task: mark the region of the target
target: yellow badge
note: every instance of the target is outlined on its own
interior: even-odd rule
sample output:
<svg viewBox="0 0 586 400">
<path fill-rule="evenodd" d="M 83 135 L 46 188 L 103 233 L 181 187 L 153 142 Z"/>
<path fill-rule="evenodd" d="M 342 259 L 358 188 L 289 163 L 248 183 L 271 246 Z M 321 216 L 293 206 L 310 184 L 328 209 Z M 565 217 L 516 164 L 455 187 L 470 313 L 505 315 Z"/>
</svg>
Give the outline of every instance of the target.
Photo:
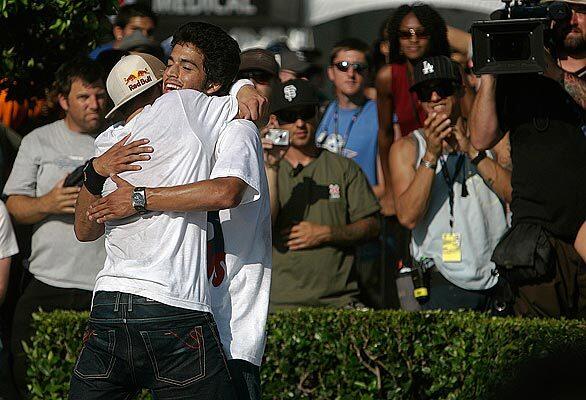
<svg viewBox="0 0 586 400">
<path fill-rule="evenodd" d="M 442 257 L 444 262 L 462 262 L 461 245 L 461 234 L 457 233 L 443 233 L 442 236 Z"/>
</svg>

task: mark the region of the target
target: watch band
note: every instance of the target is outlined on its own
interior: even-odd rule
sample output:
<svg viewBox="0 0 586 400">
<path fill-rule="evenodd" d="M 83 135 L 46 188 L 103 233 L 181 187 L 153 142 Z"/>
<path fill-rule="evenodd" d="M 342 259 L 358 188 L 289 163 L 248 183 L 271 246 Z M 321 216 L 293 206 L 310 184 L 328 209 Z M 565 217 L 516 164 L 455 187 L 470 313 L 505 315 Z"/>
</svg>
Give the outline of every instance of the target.
<svg viewBox="0 0 586 400">
<path fill-rule="evenodd" d="M 137 212 L 142 215 L 148 212 L 146 208 L 147 204 L 146 203 L 146 187 L 134 187 L 132 195 L 132 205 Z"/>
<path fill-rule="evenodd" d="M 84 179 L 83 183 L 87 190 L 93 195 L 98 196 L 102 194 L 103 186 L 107 178 L 102 176 L 95 171 L 93 164 L 95 157 L 88 160 L 83 170 Z"/>
<path fill-rule="evenodd" d="M 422 165 L 427 168 L 430 169 L 435 172 L 437 168 L 437 163 L 432 163 L 424 159 L 421 160 L 421 165 Z"/>
<path fill-rule="evenodd" d="M 475 166 L 479 166 L 478 165 L 481 161 L 487 157 L 487 155 L 486 151 L 482 150 L 484 151 L 480 151 L 477 156 L 473 159 L 471 160 L 471 164 Z"/>
</svg>

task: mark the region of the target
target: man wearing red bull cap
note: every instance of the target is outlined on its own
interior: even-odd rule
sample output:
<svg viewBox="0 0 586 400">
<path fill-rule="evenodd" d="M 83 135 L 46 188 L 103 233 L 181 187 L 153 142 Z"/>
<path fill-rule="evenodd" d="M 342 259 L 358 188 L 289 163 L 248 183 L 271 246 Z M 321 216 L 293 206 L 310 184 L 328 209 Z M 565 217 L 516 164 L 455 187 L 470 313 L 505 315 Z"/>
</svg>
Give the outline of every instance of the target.
<svg viewBox="0 0 586 400">
<path fill-rule="evenodd" d="M 211 283 L 212 307 L 237 393 L 238 399 L 261 399 L 259 367 L 264 349 L 271 267 L 269 198 L 258 133 L 250 124 L 239 120 L 228 123 L 217 142 L 215 152 L 215 163 L 209 180 L 176 187 L 146 188 L 146 209 L 162 211 L 192 210 L 201 211 L 221 211 L 209 214 L 208 221 L 214 228 L 208 232 L 209 248 L 212 254 L 208 256 L 208 277 Z M 163 77 L 163 89 L 166 94 L 178 89 L 193 89 L 204 91 L 210 76 L 206 71 L 222 70 L 213 65 L 214 58 L 200 56 L 209 52 L 210 25 L 202 23 L 192 23 L 179 28 L 175 35 L 173 50 Z M 137 213 L 130 200 L 133 187 L 122 182 L 119 188 L 93 205 L 89 217 L 100 222 L 121 219 Z M 258 192 L 253 201 L 238 201 L 252 189 Z M 244 229 L 250 231 L 249 235 L 241 236 Z"/>
<path fill-rule="evenodd" d="M 256 200 L 265 197 L 262 193 L 266 191 L 266 183 L 259 171 L 254 172 L 254 165 L 262 163 L 262 157 L 256 164 L 249 159 L 260 158 L 260 145 L 257 132 L 252 124 L 241 121 L 232 121 L 223 129 L 216 147 L 216 161 L 212 173 L 214 180 L 200 182 L 207 190 L 189 191 L 197 188 L 197 184 L 159 189 L 144 189 L 144 194 L 142 207 L 148 210 L 203 211 L 207 209 L 219 209 L 232 207 L 242 203 L 243 211 L 239 213 L 232 210 L 223 214 L 230 225 L 234 225 L 240 218 L 245 217 L 255 221 L 262 227 L 262 209 Z M 225 46 L 226 35 L 217 28 L 208 24 L 194 23 L 185 25 L 174 34 L 174 49 L 164 74 L 164 89 L 168 96 L 175 93 L 174 89 L 190 88 L 209 93 L 222 88 L 213 84 L 227 73 L 226 62 L 231 60 L 224 54 L 219 55 L 218 46 Z M 262 287 L 268 285 L 270 274 L 263 271 L 270 266 L 270 256 L 261 263 L 260 269 L 249 265 L 238 280 L 233 276 L 242 266 L 243 259 L 234 264 L 234 258 L 241 254 L 234 251 L 241 246 L 228 235 L 225 262 L 229 268 L 227 272 L 231 279 L 224 282 L 222 293 L 227 296 L 228 284 L 235 283 L 236 287 L 252 280 L 257 280 Z M 264 342 L 264 319 L 260 325 L 260 342 L 256 344 L 255 336 L 249 334 L 247 338 L 257 350 L 250 351 L 245 348 L 246 343 L 236 339 L 224 346 L 228 354 L 260 364 Z M 135 195 L 138 188 L 129 187 L 121 178 L 113 177 L 120 188 L 110 196 L 103 198 L 110 200 L 126 190 L 123 202 L 129 202 L 131 194 Z M 230 313 L 218 308 L 223 306 L 226 297 L 220 297 L 220 302 L 214 303 L 218 296 L 212 295 L 214 314 L 223 318 L 217 322 L 223 321 L 230 322 Z M 92 209 L 92 219 L 100 222 L 114 220 L 114 214 L 95 214 L 107 210 L 99 205 L 108 204 L 98 202 L 98 206 Z M 237 165 L 233 161 L 237 154 L 246 160 L 242 174 L 235 174 Z M 222 340 L 230 337 L 230 325 L 219 324 Z M 130 206 L 131 211 L 128 215 L 136 213 L 136 204 L 134 199 Z M 264 234 L 270 238 L 270 225 L 267 221 L 268 228 Z M 210 277 L 215 284 L 223 283 L 215 278 Z M 247 251 L 253 251 L 259 245 L 250 247 Z M 218 36 L 216 40 L 210 40 L 210 35 Z M 269 220 L 268 205 L 265 220 Z M 231 303 L 229 307 L 234 308 L 237 303 Z M 235 346 L 239 352 L 231 351 Z M 171 186 L 169 185 L 148 185 L 152 186 Z M 209 231 L 208 235 L 218 235 Z M 204 74 L 203 71 L 216 71 Z M 244 203 L 252 204 L 245 208 Z"/>
</svg>

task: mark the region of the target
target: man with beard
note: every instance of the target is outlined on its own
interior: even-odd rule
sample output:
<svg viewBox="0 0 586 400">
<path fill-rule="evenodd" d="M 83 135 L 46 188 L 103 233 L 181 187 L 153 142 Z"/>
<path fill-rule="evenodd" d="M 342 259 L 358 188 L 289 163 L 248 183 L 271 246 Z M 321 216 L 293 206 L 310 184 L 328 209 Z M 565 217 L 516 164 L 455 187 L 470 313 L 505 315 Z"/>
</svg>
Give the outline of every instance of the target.
<svg viewBox="0 0 586 400">
<path fill-rule="evenodd" d="M 586 186 L 582 184 L 586 178 L 586 138 L 585 133 L 586 83 L 583 78 L 586 65 L 586 0 L 565 0 L 571 10 L 570 18 L 553 24 L 556 45 L 552 52 L 558 60 L 549 57 L 547 68 L 543 75 L 534 74 L 499 76 L 482 75 L 482 83 L 474 104 L 470 121 L 471 140 L 474 147 L 480 150 L 489 148 L 498 142 L 506 132 L 510 132 L 512 163 L 512 228 L 496 248 L 493 259 L 500 267 L 500 271 L 511 284 L 513 290 L 514 306 L 516 314 L 529 316 L 576 317 L 584 315 L 586 303 L 586 266 L 572 245 L 586 216 Z"/>
</svg>

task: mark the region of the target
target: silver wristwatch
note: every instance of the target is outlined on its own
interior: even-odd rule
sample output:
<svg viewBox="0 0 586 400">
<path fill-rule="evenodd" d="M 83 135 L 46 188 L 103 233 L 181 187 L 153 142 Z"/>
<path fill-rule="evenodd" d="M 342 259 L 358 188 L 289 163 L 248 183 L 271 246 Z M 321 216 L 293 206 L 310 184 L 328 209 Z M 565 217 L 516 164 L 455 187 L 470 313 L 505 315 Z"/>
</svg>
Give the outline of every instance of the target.
<svg viewBox="0 0 586 400">
<path fill-rule="evenodd" d="M 148 211 L 146 208 L 146 187 L 135 187 L 132 194 L 132 205 L 136 211 L 140 214 L 144 214 Z"/>
</svg>

